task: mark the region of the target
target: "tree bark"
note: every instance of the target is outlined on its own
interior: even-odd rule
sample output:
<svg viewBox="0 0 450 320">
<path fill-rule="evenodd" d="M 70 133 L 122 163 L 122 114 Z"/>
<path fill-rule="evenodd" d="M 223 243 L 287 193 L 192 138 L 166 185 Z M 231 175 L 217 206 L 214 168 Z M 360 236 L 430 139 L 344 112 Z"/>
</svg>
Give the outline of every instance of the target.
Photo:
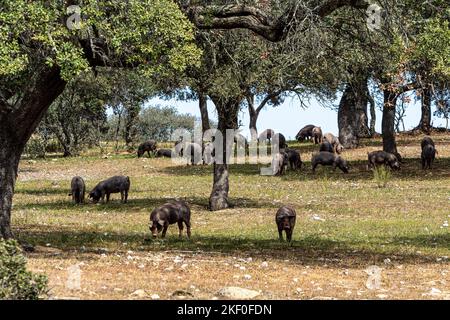
<svg viewBox="0 0 450 320">
<path fill-rule="evenodd" d="M 51 68 L 41 72 L 29 85 L 20 101 L 14 108 L 0 108 L 0 187 L 0 237 L 6 239 L 13 238 L 13 233 L 11 227 L 11 211 L 15 185 L 17 177 L 20 158 L 26 144 L 51 104 L 62 92 L 66 84 L 61 78 L 59 68 Z"/>
<path fill-rule="evenodd" d="M 427 134 L 430 134 L 431 130 L 431 118 L 432 116 L 431 111 L 431 107 L 432 93 L 431 88 L 427 87 L 428 88 L 423 89 L 423 91 L 421 99 L 422 104 L 421 109 L 421 119 L 418 128 L 423 132 Z"/>
<path fill-rule="evenodd" d="M 210 123 L 208 111 L 207 106 L 207 97 L 208 96 L 203 93 L 199 92 L 198 95 L 199 103 L 199 107 L 201 116 L 202 126 L 202 132 L 204 133 L 208 130 L 210 129 Z"/>
<path fill-rule="evenodd" d="M 376 106 L 374 98 L 371 96 L 369 92 L 368 93 L 368 98 L 370 106 L 370 116 L 371 114 L 369 133 L 370 131 L 370 137 L 372 137 L 375 135 L 376 131 Z"/>
<path fill-rule="evenodd" d="M 316 16 L 324 18 L 340 8 L 347 6 L 353 7 L 359 9 L 366 9 L 369 4 L 364 0 L 327 0 L 318 5 L 309 9 L 303 9 L 294 2 L 285 12 L 278 17 L 271 17 L 262 10 L 245 4 L 214 5 L 198 6 L 192 5 L 182 6 L 181 8 L 187 15 L 190 20 L 200 29 L 232 29 L 243 28 L 248 29 L 272 42 L 276 42 L 284 40 L 288 34 L 309 17 Z"/>
<path fill-rule="evenodd" d="M 238 125 L 238 114 L 239 108 L 242 98 L 240 97 L 236 97 L 227 99 L 211 96 L 217 110 L 219 119 L 218 126 L 218 130 L 223 134 L 223 164 L 214 163 L 214 175 L 213 186 L 209 201 L 209 209 L 212 211 L 219 211 L 230 207 L 228 195 L 229 191 L 229 160 L 227 156 L 233 154 L 231 152 L 234 142 L 234 136 L 230 139 L 226 139 L 226 133 L 227 129 L 236 129 Z"/>
<path fill-rule="evenodd" d="M 21 152 L 17 148 L 15 141 L 13 139 L 13 134 L 7 130 L 9 127 L 1 125 L 0 130 L 0 146 L 1 144 L 0 153 L 0 238 L 7 239 L 13 238 L 13 234 L 11 228 L 11 213 L 15 184 L 18 171 L 18 166 Z"/>
<path fill-rule="evenodd" d="M 248 94 L 246 98 L 248 106 L 250 122 L 249 120 L 249 127 L 252 141 L 256 141 L 258 139 L 257 122 L 259 116 L 259 112 L 256 108 L 255 110 L 254 99 L 255 101 L 254 95 L 250 94 Z"/>
<path fill-rule="evenodd" d="M 136 122 L 139 116 L 139 113 L 140 109 L 139 105 L 134 105 L 136 106 L 129 105 L 127 108 L 127 114 L 125 123 L 124 134 L 124 138 L 128 149 L 131 150 L 133 149 L 133 144 L 135 140 L 137 132 L 136 131 Z"/>
<path fill-rule="evenodd" d="M 398 155 L 395 134 L 395 118 L 396 106 L 398 97 L 397 94 L 390 91 L 384 90 L 384 101 L 383 112 L 382 127 L 383 149 L 384 151 Z"/>
</svg>

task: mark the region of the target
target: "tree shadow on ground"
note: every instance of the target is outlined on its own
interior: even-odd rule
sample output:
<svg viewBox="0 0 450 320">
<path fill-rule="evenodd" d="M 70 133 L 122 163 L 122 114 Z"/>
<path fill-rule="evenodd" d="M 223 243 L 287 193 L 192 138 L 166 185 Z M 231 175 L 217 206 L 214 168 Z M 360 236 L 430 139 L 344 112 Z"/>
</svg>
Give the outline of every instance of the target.
<svg viewBox="0 0 450 320">
<path fill-rule="evenodd" d="M 209 198 L 205 197 L 194 197 L 188 196 L 186 197 L 150 198 L 129 199 L 127 204 L 122 204 L 117 197 L 112 199 L 109 203 L 103 204 L 102 203 L 96 204 L 88 201 L 84 204 L 80 205 L 72 203 L 69 197 L 67 201 L 62 201 L 35 203 L 22 203 L 14 205 L 15 210 L 24 210 L 53 211 L 61 210 L 80 211 L 84 211 L 88 210 L 91 212 L 99 211 L 98 212 L 110 211 L 119 212 L 128 212 L 132 210 L 138 210 L 146 209 L 150 210 L 172 200 L 183 200 L 187 201 L 189 205 L 204 210 L 208 210 L 209 202 Z M 237 208 L 274 208 L 278 206 L 270 201 L 265 201 L 258 199 L 253 199 L 241 197 L 230 198 L 230 209 Z"/>
<path fill-rule="evenodd" d="M 279 242 L 275 235 L 273 239 L 257 239 L 238 237 L 204 236 L 193 235 L 192 240 L 180 239 L 174 235 L 169 235 L 167 239 L 149 240 L 149 234 L 135 233 L 117 233 L 87 232 L 68 230 L 45 229 L 41 226 L 30 226 L 25 229 L 16 231 L 19 239 L 35 246 L 45 247 L 48 242 L 53 248 L 57 248 L 62 251 L 56 253 L 63 259 L 65 255 L 75 255 L 80 258 L 85 254 L 100 254 L 104 253 L 125 254 L 129 249 L 141 252 L 171 252 L 175 254 L 180 251 L 195 254 L 210 254 L 248 256 L 261 259 L 289 260 L 289 263 L 312 266 L 316 265 L 342 268 L 381 263 L 388 258 L 393 262 L 410 264 L 431 263 L 436 263 L 436 256 L 406 252 L 402 252 L 399 246 L 407 242 L 409 248 L 413 246 L 434 248 L 438 247 L 447 248 L 450 240 L 450 235 L 419 235 L 415 237 L 406 237 L 395 238 L 380 237 L 377 241 L 380 245 L 374 248 L 381 248 L 381 244 L 389 241 L 393 247 L 381 250 L 360 247 L 365 243 L 357 241 L 333 241 L 316 236 L 309 236 L 294 240 L 291 245 Z M 37 252 L 32 255 L 42 258 L 55 256 L 55 253 Z M 108 249 L 109 245 L 119 247 L 119 249 Z M 126 242 L 126 247 L 120 246 Z"/>
</svg>

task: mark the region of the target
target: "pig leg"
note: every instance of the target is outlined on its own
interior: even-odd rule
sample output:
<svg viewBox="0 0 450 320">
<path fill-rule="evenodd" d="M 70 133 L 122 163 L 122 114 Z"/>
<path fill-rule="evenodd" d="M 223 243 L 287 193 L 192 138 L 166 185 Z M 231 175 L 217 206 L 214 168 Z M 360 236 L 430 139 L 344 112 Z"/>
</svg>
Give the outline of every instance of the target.
<svg viewBox="0 0 450 320">
<path fill-rule="evenodd" d="M 182 236 L 183 226 L 183 221 L 179 221 L 178 223 L 179 233 L 179 237 L 181 240 Z"/>
<path fill-rule="evenodd" d="M 278 228 L 279 236 L 279 241 L 282 242 L 283 242 L 283 236 L 282 231 L 284 231 L 280 228 Z"/>
<path fill-rule="evenodd" d="M 286 234 L 287 240 L 289 243 L 292 241 L 292 229 L 288 230 L 286 230 Z"/>
<path fill-rule="evenodd" d="M 124 191 L 119 192 L 121 193 L 121 203 L 124 203 Z"/>
<path fill-rule="evenodd" d="M 125 202 L 123 203 L 127 203 L 128 199 L 128 190 L 126 190 L 125 193 Z"/>
<path fill-rule="evenodd" d="M 168 227 L 168 224 L 166 224 L 163 226 L 162 237 L 163 238 L 165 238 Z"/>
<path fill-rule="evenodd" d="M 106 200 L 107 204 L 110 200 L 110 193 L 107 193 L 106 196 L 107 202 Z"/>
<path fill-rule="evenodd" d="M 187 236 L 189 240 L 191 236 L 191 227 L 189 222 L 187 221 L 185 221 L 185 222 L 187 229 Z"/>
</svg>

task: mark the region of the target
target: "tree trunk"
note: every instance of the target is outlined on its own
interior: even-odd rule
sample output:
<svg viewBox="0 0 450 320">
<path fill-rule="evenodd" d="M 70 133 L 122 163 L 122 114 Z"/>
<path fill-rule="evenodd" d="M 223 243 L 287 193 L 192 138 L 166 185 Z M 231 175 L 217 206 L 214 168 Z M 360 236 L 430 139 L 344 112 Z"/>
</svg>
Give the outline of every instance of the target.
<svg viewBox="0 0 450 320">
<path fill-rule="evenodd" d="M 339 139 L 341 143 L 345 148 L 349 149 L 357 147 L 359 142 L 358 135 L 358 123 L 355 108 L 356 104 L 352 86 L 348 84 L 344 92 L 340 102 L 338 114 Z"/>
<path fill-rule="evenodd" d="M 214 177 L 213 186 L 209 201 L 209 207 L 211 211 L 217 211 L 225 209 L 230 206 L 228 197 L 229 189 L 229 162 L 228 155 L 231 155 L 231 151 L 234 143 L 234 136 L 230 139 L 226 139 L 226 133 L 227 129 L 236 129 L 238 125 L 238 113 L 240 104 L 242 99 L 238 97 L 230 99 L 226 99 L 211 96 L 217 110 L 219 119 L 218 126 L 218 130 L 223 134 L 223 164 L 214 163 Z"/>
<path fill-rule="evenodd" d="M 350 149 L 357 147 L 359 144 L 359 138 L 369 136 L 369 132 L 367 112 L 367 106 L 369 101 L 368 94 L 368 88 L 367 84 L 368 78 L 365 74 L 356 73 L 355 74 L 351 82 L 347 84 L 347 85 L 340 102 L 338 113 L 339 138 L 341 143 L 345 148 Z"/>
<path fill-rule="evenodd" d="M 0 149 L 0 238 L 9 239 L 13 237 L 13 234 L 11 230 L 11 215 L 12 203 L 16 179 L 18 172 L 18 165 L 20 157 L 20 153 L 17 149 L 16 143 L 12 140 L 12 134 L 6 131 L 3 125 L 2 125 L 0 133 L 0 145 L 2 146 Z"/>
<path fill-rule="evenodd" d="M 392 153 L 398 155 L 395 134 L 395 115 L 396 109 L 397 95 L 390 91 L 384 91 L 384 102 L 383 111 L 382 128 L 383 146 L 383 150 L 387 152 Z"/>
<path fill-rule="evenodd" d="M 252 96 L 247 96 L 248 107 L 249 111 L 249 119 L 250 117 L 249 127 L 252 141 L 256 141 L 258 138 L 257 123 L 260 111 L 260 109 L 256 110 L 254 104 L 254 95 L 250 95 Z"/>
<path fill-rule="evenodd" d="M 6 239 L 12 238 L 13 234 L 11 228 L 11 211 L 15 185 L 17 177 L 20 158 L 26 144 L 38 125 L 51 103 L 60 95 L 64 88 L 66 83 L 60 77 L 60 72 L 58 68 L 54 68 L 43 71 L 31 81 L 28 88 L 24 92 L 23 97 L 19 105 L 9 111 L 4 112 L 0 106 L 0 185 L 0 237 Z"/>
<path fill-rule="evenodd" d="M 207 106 L 207 97 L 206 95 L 202 93 L 198 93 L 199 103 L 199 107 L 201 116 L 202 126 L 202 132 L 204 133 L 208 130 L 210 129 L 210 123 L 208 111 Z"/>
<path fill-rule="evenodd" d="M 430 87 L 423 89 L 422 97 L 421 118 L 418 128 L 423 132 L 427 134 L 430 134 L 431 130 L 431 107 L 432 93 Z"/>
<path fill-rule="evenodd" d="M 139 114 L 140 108 L 138 104 L 137 106 L 128 106 L 127 109 L 127 114 L 124 131 L 124 138 L 128 149 L 131 150 L 133 149 L 133 143 L 135 140 L 137 132 L 136 127 L 136 123 L 139 116 Z"/>
<path fill-rule="evenodd" d="M 371 96 L 369 92 L 368 93 L 368 98 L 370 106 L 370 113 L 371 117 L 370 122 L 370 127 L 369 129 L 370 133 L 370 137 L 372 137 L 375 135 L 376 131 L 376 107 L 374 98 Z"/>
</svg>

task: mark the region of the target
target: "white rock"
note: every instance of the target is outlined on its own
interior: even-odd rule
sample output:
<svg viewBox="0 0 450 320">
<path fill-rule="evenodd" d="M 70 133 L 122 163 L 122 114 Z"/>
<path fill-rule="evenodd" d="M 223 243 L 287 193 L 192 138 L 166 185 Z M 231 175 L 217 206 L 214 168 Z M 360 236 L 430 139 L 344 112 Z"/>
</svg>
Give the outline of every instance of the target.
<svg viewBox="0 0 450 320">
<path fill-rule="evenodd" d="M 221 296 L 233 299 L 253 299 L 260 295 L 261 294 L 257 291 L 247 289 L 238 287 L 223 287 L 225 288 L 220 289 L 217 294 Z"/>
<path fill-rule="evenodd" d="M 159 300 L 160 298 L 161 297 L 157 294 L 153 294 L 150 296 L 152 300 Z"/>
<path fill-rule="evenodd" d="M 436 288 L 432 288 L 430 292 L 430 295 L 435 295 L 433 296 L 440 295 L 442 294 L 442 291 Z"/>
<path fill-rule="evenodd" d="M 263 268 L 267 268 L 268 266 L 268 262 L 265 261 L 261 263 L 261 267 Z"/>
<path fill-rule="evenodd" d="M 389 258 L 385 258 L 387 259 L 384 259 L 384 263 L 387 264 L 391 264 L 391 260 Z"/>
<path fill-rule="evenodd" d="M 244 277 L 245 280 L 251 280 L 252 276 L 248 274 L 245 274 Z"/>
<path fill-rule="evenodd" d="M 135 291 L 130 295 L 132 296 L 140 298 L 143 298 L 147 296 L 146 292 L 144 290 L 140 289 Z"/>
</svg>

